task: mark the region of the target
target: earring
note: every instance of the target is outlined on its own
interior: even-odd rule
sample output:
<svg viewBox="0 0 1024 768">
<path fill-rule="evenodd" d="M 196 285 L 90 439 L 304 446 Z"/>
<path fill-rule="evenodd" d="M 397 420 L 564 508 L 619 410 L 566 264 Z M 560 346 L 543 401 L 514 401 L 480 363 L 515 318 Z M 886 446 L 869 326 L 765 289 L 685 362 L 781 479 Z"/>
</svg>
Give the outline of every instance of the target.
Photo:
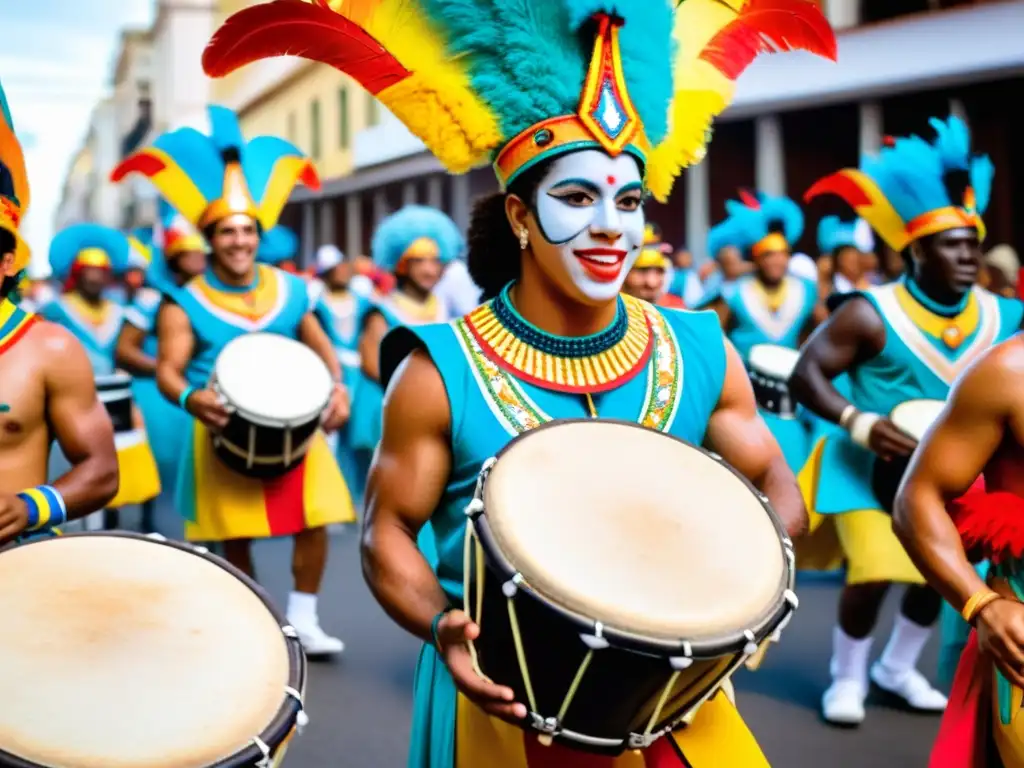
<svg viewBox="0 0 1024 768">
<path fill-rule="evenodd" d="M 519 240 L 521 250 L 526 250 L 529 244 L 529 235 L 528 230 L 524 228 L 520 231 Z"/>
</svg>

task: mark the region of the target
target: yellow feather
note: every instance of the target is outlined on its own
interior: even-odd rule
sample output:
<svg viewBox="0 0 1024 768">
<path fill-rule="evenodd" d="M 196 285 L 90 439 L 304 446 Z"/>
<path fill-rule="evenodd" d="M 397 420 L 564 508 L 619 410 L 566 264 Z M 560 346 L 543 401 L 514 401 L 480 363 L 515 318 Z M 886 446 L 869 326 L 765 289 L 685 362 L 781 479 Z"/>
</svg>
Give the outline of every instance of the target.
<svg viewBox="0 0 1024 768">
<path fill-rule="evenodd" d="M 685 167 L 699 162 L 703 159 L 713 119 L 726 108 L 728 101 L 715 91 L 682 91 L 675 94 L 670 119 L 670 130 L 665 139 L 647 155 L 646 180 L 648 189 L 659 202 L 667 202 L 676 179 Z"/>
<path fill-rule="evenodd" d="M 459 174 L 488 161 L 502 140 L 498 119 L 473 90 L 466 64 L 449 56 L 445 39 L 425 14 L 416 0 L 332 0 L 332 9 L 357 23 L 414 75 L 378 94 L 380 99 L 415 135 L 419 136 L 445 167 Z"/>
</svg>

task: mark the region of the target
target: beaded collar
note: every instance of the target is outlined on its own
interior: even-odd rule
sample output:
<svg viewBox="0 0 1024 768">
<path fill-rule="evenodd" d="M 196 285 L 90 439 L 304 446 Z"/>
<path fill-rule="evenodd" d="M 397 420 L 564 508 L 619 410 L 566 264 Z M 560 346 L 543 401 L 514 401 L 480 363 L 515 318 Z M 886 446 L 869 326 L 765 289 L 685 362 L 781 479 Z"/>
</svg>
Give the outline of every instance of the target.
<svg viewBox="0 0 1024 768">
<path fill-rule="evenodd" d="M 620 296 L 615 320 L 608 328 L 594 335 L 583 337 L 560 337 L 545 332 L 530 323 L 517 312 L 509 298 L 510 284 L 493 300 L 481 306 L 465 317 L 466 324 L 486 357 L 507 371 L 524 380 L 545 388 L 574 393 L 599 393 L 618 387 L 645 367 L 650 357 L 652 345 L 652 331 L 641 302 L 629 296 Z"/>
</svg>

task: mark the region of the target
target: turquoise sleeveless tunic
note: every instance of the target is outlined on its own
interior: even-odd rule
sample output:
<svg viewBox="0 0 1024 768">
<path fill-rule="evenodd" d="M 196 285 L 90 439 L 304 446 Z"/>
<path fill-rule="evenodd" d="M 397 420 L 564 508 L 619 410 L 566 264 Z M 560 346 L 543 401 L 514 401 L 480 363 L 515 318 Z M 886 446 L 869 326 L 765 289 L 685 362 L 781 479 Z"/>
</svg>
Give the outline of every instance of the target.
<svg viewBox="0 0 1024 768">
<path fill-rule="evenodd" d="M 187 413 L 166 399 L 159 391 L 155 377 L 135 374 L 132 385 L 134 398 L 143 415 L 152 450 L 158 467 L 162 487 L 168 489 L 175 487 L 178 470 L 178 463 L 184 449 L 183 437 L 189 430 L 189 418 Z M 156 358 L 158 350 L 156 320 L 164 295 L 154 288 L 144 287 L 137 292 L 132 302 L 125 311 L 125 322 L 146 333 L 141 350 L 151 357 Z"/>
<path fill-rule="evenodd" d="M 95 376 L 105 376 L 113 374 L 115 370 L 115 355 L 116 345 L 125 316 L 124 307 L 107 299 L 107 318 L 100 327 L 93 326 L 81 312 L 71 294 L 64 294 L 40 308 L 39 313 L 44 319 L 62 326 L 72 333 L 83 346 L 92 365 Z"/>
<path fill-rule="evenodd" d="M 272 282 L 277 298 L 272 308 L 256 321 L 231 312 L 217 302 L 218 296 L 248 292 L 250 288 L 239 288 L 226 285 L 218 279 L 211 269 L 189 281 L 184 287 L 174 292 L 173 299 L 188 315 L 195 339 L 193 356 L 184 375 L 191 386 L 203 389 L 208 385 L 218 356 L 227 344 L 236 338 L 252 332 L 274 333 L 297 340 L 302 319 L 314 309 L 317 296 L 302 278 L 270 266 L 260 264 L 260 279 Z M 176 507 L 187 520 L 195 520 L 194 499 L 194 421 L 189 417 L 181 438 L 184 443 L 179 459 L 176 489 Z"/>
<path fill-rule="evenodd" d="M 812 315 L 818 302 L 818 287 L 811 281 L 791 275 L 786 276 L 786 296 L 779 310 L 773 314 L 764 304 L 762 297 L 756 290 L 756 277 L 749 275 L 741 278 L 722 291 L 722 299 L 732 314 L 732 327 L 728 336 L 746 362 L 752 347 L 759 344 L 770 344 L 797 350 L 800 345 L 800 336 Z M 791 469 L 796 473 L 803 466 L 810 449 L 810 424 L 802 409 L 798 409 L 797 417 L 788 419 L 761 409 L 760 414 L 778 442 Z"/>
<path fill-rule="evenodd" d="M 973 301 L 977 302 L 979 319 L 976 329 L 954 350 L 918 326 L 901 306 L 897 295 L 913 300 L 904 279 L 855 294 L 866 298 L 882 318 L 886 332 L 885 346 L 880 354 L 849 371 L 851 401 L 859 410 L 888 416 L 897 405 L 912 399 L 946 400 L 954 379 L 980 353 L 1015 334 L 1020 327 L 1024 306 L 1020 301 L 997 296 L 979 287 L 973 289 Z M 838 430 L 825 437 L 815 509 L 822 515 L 883 508 L 871 488 L 875 457 L 873 453 L 854 444 L 845 430 Z"/>
<path fill-rule="evenodd" d="M 390 333 L 382 345 L 382 377 L 385 382 L 413 348 L 425 348 L 441 374 L 450 406 L 452 469 L 441 503 L 430 521 L 436 536 L 439 561 L 435 572 L 452 605 L 461 605 L 463 594 L 463 556 L 466 519 L 464 509 L 473 496 L 481 466 L 517 435 L 552 418 L 585 418 L 589 416 L 584 397 L 540 388 L 509 374 L 486 359 L 462 319 L 450 323 L 401 328 Z M 616 389 L 593 397 L 596 408 L 602 418 L 640 421 L 642 413 L 655 414 L 654 422 L 668 433 L 698 445 L 704 441 L 706 427 L 720 399 L 725 376 L 726 360 L 722 330 L 714 312 L 692 312 L 645 306 L 656 332 L 654 351 L 646 369 Z M 444 664 L 431 645 L 422 647 L 415 679 L 413 730 L 408 768 L 450 768 L 454 765 L 455 745 L 456 688 Z M 497 387 L 513 395 L 516 406 L 495 395 Z"/>
</svg>

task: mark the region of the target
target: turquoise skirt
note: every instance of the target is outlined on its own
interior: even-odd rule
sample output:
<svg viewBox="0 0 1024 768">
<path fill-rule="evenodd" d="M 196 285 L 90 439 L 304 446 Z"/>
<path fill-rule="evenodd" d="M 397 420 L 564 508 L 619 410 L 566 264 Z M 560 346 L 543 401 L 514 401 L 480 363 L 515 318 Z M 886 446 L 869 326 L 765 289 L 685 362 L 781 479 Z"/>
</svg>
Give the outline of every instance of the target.
<svg viewBox="0 0 1024 768">
<path fill-rule="evenodd" d="M 811 444 L 807 426 L 803 418 L 783 418 L 773 413 L 762 410 L 760 412 L 766 424 L 780 446 L 788 465 L 794 473 L 799 472 L 809 455 Z"/>
<path fill-rule="evenodd" d="M 162 488 L 166 490 L 173 489 L 177 483 L 178 464 L 184 451 L 186 437 L 190 432 L 190 418 L 186 412 L 170 402 L 159 392 L 155 379 L 150 377 L 134 377 L 132 385 L 133 394 L 135 401 L 142 413 L 150 446 L 157 464 Z"/>
</svg>

